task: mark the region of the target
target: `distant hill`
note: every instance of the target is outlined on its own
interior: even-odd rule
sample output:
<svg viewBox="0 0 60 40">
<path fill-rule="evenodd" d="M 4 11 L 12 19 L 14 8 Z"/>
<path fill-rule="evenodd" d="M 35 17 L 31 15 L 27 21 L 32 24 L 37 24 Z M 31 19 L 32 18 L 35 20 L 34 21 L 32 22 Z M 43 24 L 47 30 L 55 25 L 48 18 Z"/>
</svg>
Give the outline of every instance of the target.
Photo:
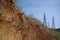
<svg viewBox="0 0 60 40">
<path fill-rule="evenodd" d="M 53 30 L 58 31 L 60 32 L 60 28 L 56 29 Z"/>
</svg>

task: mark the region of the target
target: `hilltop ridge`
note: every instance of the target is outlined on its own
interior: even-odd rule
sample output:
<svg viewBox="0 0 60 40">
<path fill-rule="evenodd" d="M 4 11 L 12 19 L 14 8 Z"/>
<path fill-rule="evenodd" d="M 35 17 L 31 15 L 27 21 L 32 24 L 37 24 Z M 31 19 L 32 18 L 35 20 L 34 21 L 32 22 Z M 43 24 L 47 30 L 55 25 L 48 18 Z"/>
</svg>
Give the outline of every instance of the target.
<svg viewBox="0 0 60 40">
<path fill-rule="evenodd" d="M 50 31 L 41 23 L 35 20 L 33 20 L 27 19 L 26 15 L 24 15 L 24 13 L 19 12 L 17 8 L 15 6 L 13 0 L 0 0 L 0 40 L 55 40 L 54 33 Z"/>
</svg>

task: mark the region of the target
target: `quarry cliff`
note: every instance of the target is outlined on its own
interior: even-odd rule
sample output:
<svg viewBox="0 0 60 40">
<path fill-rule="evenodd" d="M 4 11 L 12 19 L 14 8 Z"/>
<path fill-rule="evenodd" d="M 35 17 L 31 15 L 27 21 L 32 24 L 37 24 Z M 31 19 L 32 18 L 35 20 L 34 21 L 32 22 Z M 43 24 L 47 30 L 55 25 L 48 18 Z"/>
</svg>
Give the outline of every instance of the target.
<svg viewBox="0 0 60 40">
<path fill-rule="evenodd" d="M 30 19 L 26 17 L 27 16 L 23 14 L 25 13 L 22 13 L 18 10 L 13 1 L 15 0 L 0 0 L 0 40 L 55 40 L 54 33 L 52 31 L 48 30 L 49 29 L 45 27 L 42 23 L 37 21 L 38 20 L 30 20 Z"/>
</svg>

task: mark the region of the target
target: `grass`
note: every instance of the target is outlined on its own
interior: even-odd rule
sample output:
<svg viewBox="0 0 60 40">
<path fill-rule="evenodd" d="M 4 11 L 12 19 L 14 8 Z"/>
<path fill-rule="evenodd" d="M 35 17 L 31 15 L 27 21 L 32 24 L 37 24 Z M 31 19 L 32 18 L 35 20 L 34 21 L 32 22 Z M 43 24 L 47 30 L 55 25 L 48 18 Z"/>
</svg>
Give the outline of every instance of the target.
<svg viewBox="0 0 60 40">
<path fill-rule="evenodd" d="M 53 29 L 51 28 L 50 30 L 54 31 L 56 40 L 60 40 L 60 29 L 59 28 L 57 29 Z"/>
<path fill-rule="evenodd" d="M 60 40 L 60 32 L 57 32 L 56 30 L 56 34 L 55 37 L 56 35 L 56 40 Z"/>
<path fill-rule="evenodd" d="M 58 29 L 55 30 L 56 36 L 56 40 L 60 40 L 60 30 Z"/>
</svg>

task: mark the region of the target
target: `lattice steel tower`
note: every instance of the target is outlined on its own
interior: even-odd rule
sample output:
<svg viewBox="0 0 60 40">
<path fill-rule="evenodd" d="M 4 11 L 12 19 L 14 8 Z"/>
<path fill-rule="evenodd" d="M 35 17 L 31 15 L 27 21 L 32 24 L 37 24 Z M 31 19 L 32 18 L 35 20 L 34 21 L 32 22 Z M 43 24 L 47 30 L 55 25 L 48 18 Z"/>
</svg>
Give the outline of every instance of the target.
<svg viewBox="0 0 60 40">
<path fill-rule="evenodd" d="M 46 27 L 47 26 L 46 17 L 45 12 L 44 14 L 43 23 Z"/>
<path fill-rule="evenodd" d="M 50 28 L 50 24 L 49 21 L 47 26 Z"/>
<path fill-rule="evenodd" d="M 55 24 L 54 17 L 52 19 L 52 28 L 55 28 Z"/>
</svg>

